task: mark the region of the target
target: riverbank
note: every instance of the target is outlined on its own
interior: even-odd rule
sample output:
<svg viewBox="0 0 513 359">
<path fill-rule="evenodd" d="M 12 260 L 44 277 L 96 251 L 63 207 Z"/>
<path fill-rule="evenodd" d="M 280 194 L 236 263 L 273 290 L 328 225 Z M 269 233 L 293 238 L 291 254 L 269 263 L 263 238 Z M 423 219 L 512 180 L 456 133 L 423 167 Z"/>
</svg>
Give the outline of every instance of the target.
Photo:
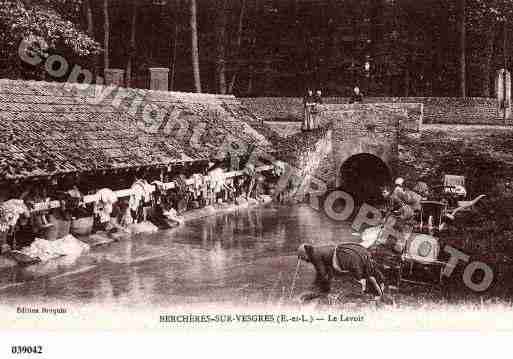
<svg viewBox="0 0 513 359">
<path fill-rule="evenodd" d="M 408 186 L 412 186 L 418 181 L 423 181 L 433 186 L 442 185 L 445 173 L 465 176 L 468 200 L 485 193 L 486 197 L 477 203 L 470 211 L 460 212 L 442 235 L 442 240 L 469 255 L 471 261 L 476 260 L 489 264 L 494 270 L 495 277 L 492 288 L 486 295 L 509 297 L 513 292 L 513 284 L 510 279 L 513 275 L 513 200 L 513 134 L 513 128 L 504 126 L 425 125 L 418 134 L 403 135 L 399 152 L 398 174 L 406 178 Z"/>
<path fill-rule="evenodd" d="M 445 296 L 435 288 L 405 284 L 397 291 L 387 292 L 393 299 L 393 305 L 382 305 L 366 297 L 360 298 L 350 295 L 358 289 L 352 281 L 341 281 L 333 288 L 341 291 L 343 302 L 330 305 L 323 303 L 300 305 L 298 299 L 301 293 L 308 290 L 315 276 L 314 268 L 305 262 L 301 266 L 293 289 L 292 284 L 297 262 L 296 250 L 300 243 L 325 244 L 359 240 L 352 233 L 348 222 L 337 222 L 304 204 L 289 206 L 271 204 L 263 206 L 242 207 L 216 215 L 193 219 L 178 227 L 149 234 L 140 234 L 129 239 L 94 247 L 74 263 L 67 263 L 63 260 L 3 271 L 0 288 L 4 304 L 13 306 L 61 303 L 72 310 L 79 308 L 117 308 L 117 314 L 129 309 L 135 312 L 161 307 L 164 314 L 174 308 L 188 308 L 205 311 L 209 308 L 240 308 L 237 310 L 255 310 L 259 308 L 299 311 L 311 309 L 316 311 L 361 312 L 379 316 L 383 313 L 455 311 L 465 308 L 477 313 L 498 308 L 511 308 L 508 297 L 494 297 L 488 294 L 469 295 L 456 289 L 453 296 Z M 455 282 L 462 279 L 454 276 Z"/>
</svg>

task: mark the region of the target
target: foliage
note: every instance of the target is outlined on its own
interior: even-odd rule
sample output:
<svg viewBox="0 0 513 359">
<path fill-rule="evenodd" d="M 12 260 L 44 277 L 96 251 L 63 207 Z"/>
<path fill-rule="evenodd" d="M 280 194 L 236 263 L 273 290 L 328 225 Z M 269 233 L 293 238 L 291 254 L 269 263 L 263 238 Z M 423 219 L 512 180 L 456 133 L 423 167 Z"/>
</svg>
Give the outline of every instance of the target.
<svg viewBox="0 0 513 359">
<path fill-rule="evenodd" d="M 25 40 L 31 43 L 31 50 L 43 54 L 58 50 L 62 52 L 68 51 L 71 56 L 82 57 L 91 56 L 100 52 L 100 45 L 88 36 L 75 24 L 71 20 L 67 20 L 57 9 L 61 11 L 71 5 L 70 10 L 75 10 L 81 1 L 76 0 L 46 0 L 36 5 L 28 1 L 16 0 L 1 0 L 0 5 L 0 50 L 6 63 L 6 73 L 20 73 L 23 69 L 23 65 L 18 57 L 18 48 L 21 42 Z M 73 18 L 73 11 L 68 14 Z"/>
<path fill-rule="evenodd" d="M 449 244 L 483 260 L 494 263 L 500 260 L 493 257 L 499 254 L 510 256 L 513 252 L 513 224 L 511 220 L 513 209 L 512 157 L 509 150 L 512 144 L 511 131 L 478 128 L 473 130 L 464 126 L 442 127 L 432 126 L 423 130 L 420 135 L 413 137 L 404 137 L 399 152 L 400 159 L 399 172 L 412 187 L 417 181 L 422 180 L 433 187 L 441 186 L 444 174 L 455 174 L 465 176 L 468 199 L 474 198 L 481 193 L 487 195 L 470 211 L 463 211 L 457 214 L 456 218 L 448 227 L 448 231 L 442 233 L 443 240 Z"/>
<path fill-rule="evenodd" d="M 198 38 L 202 87 L 205 92 L 218 92 L 223 78 L 235 79 L 234 92 L 238 95 L 300 95 L 306 86 L 321 87 L 326 95 L 349 95 L 354 84 L 359 84 L 366 95 L 411 96 L 453 96 L 458 94 L 459 69 L 458 16 L 460 0 L 375 0 L 371 1 L 293 0 L 203 0 L 197 2 Z M 185 0 L 137 0 L 136 46 L 133 50 L 130 45 L 132 1 L 110 0 L 110 67 L 125 68 L 132 53 L 133 86 L 147 86 L 148 67 L 171 67 L 174 89 L 193 90 L 189 15 L 189 2 Z M 83 59 L 100 51 L 98 43 L 84 34 L 80 27 L 86 27 L 88 19 L 84 0 L 0 0 L 0 49 L 7 65 L 11 65 L 19 39 L 28 35 L 45 40 L 51 51 L 66 52 Z M 503 47 L 504 30 L 513 22 L 513 2 L 509 0 L 466 0 L 466 32 L 467 92 L 469 96 L 492 96 L 494 71 L 504 66 L 504 56 L 509 61 L 513 46 Z M 102 2 L 90 0 L 94 39 L 104 39 Z M 27 69 L 15 64 L 16 72 L 9 70 L 5 74 L 27 73 Z M 371 70 L 366 74 L 363 65 L 368 59 Z M 225 11 L 220 14 L 221 2 Z"/>
</svg>

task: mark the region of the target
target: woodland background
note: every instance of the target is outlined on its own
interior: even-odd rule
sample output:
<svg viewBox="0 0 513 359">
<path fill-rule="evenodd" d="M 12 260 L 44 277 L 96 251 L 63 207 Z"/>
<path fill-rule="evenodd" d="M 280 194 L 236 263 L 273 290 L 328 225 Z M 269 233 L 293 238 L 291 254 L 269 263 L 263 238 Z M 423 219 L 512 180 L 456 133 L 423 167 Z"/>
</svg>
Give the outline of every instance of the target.
<svg viewBox="0 0 513 359">
<path fill-rule="evenodd" d="M 513 19 L 513 0 L 507 0 L 0 0 L 0 77 L 62 81 L 67 78 L 49 78 L 43 66 L 36 68 L 25 64 L 18 58 L 17 49 L 22 38 L 37 39 L 40 45 L 34 51 L 61 54 L 71 65 L 78 64 L 102 76 L 104 68 L 120 68 L 126 70 L 126 86 L 148 88 L 148 67 L 166 67 L 170 69 L 170 90 L 236 94 L 240 96 L 302 96 L 306 87 L 321 88 L 326 95 L 350 95 L 353 85 L 359 85 L 368 96 L 439 96 L 488 97 L 494 95 L 494 79 L 496 71 L 511 64 L 513 34 L 510 30 Z"/>
</svg>

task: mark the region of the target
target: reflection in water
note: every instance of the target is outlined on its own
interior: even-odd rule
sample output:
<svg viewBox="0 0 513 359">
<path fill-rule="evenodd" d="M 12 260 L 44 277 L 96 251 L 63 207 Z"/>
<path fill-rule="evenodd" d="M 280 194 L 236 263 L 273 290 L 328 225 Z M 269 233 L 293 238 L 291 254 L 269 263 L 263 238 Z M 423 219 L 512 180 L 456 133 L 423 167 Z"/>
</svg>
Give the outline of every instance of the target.
<svg viewBox="0 0 513 359">
<path fill-rule="evenodd" d="M 26 281 L 23 285 L 10 288 L 4 286 L 1 295 L 9 302 L 16 303 L 23 299 L 32 298 L 38 301 L 55 300 L 79 303 L 107 303 L 127 305 L 163 305 L 221 301 L 240 303 L 255 301 L 266 302 L 280 297 L 287 292 L 296 264 L 295 250 L 301 242 L 322 243 L 334 243 L 352 240 L 348 223 L 337 223 L 305 205 L 292 207 L 274 206 L 244 210 L 192 221 L 181 227 L 148 235 L 138 235 L 131 239 L 95 249 L 74 263 L 48 264 L 43 271 L 34 266 L 21 270 L 12 270 L 2 276 L 2 284 Z M 312 278 L 313 272 L 305 266 L 304 272 L 297 286 L 306 285 Z"/>
</svg>

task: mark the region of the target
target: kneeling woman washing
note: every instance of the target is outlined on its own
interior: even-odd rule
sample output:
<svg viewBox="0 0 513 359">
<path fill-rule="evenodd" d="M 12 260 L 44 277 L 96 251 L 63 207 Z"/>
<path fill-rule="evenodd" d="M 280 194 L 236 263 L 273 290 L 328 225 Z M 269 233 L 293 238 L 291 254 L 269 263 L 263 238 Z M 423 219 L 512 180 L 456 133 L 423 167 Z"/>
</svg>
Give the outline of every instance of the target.
<svg viewBox="0 0 513 359">
<path fill-rule="evenodd" d="M 384 277 L 371 256 L 370 252 L 364 247 L 358 244 L 350 243 L 344 243 L 337 245 L 327 245 L 315 246 L 307 244 L 302 244 L 298 249 L 298 257 L 302 260 L 312 264 L 316 271 L 316 276 L 314 285 L 321 295 L 329 293 L 331 286 L 331 280 L 336 276 L 348 274 L 354 277 L 362 285 L 362 293 L 367 291 L 369 281 L 369 290 L 379 297 L 383 296 L 384 286 Z"/>
</svg>

